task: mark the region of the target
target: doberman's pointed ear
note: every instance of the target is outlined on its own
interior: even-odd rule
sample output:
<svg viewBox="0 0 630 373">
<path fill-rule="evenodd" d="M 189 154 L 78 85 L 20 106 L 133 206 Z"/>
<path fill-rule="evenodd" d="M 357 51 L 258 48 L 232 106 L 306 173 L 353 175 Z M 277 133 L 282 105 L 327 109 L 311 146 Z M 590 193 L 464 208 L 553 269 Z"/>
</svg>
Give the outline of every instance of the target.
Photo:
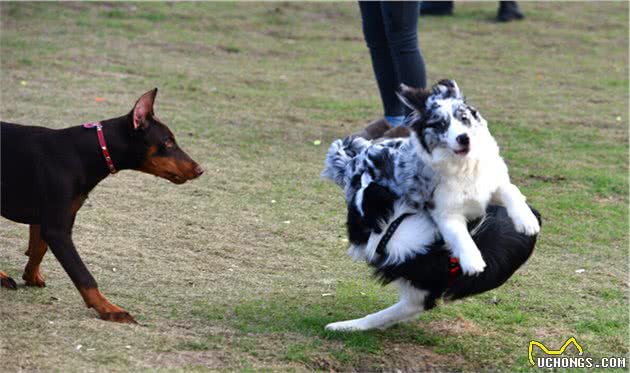
<svg viewBox="0 0 630 373">
<path fill-rule="evenodd" d="M 153 115 L 153 107 L 155 98 L 157 94 L 158 89 L 156 88 L 149 91 L 142 95 L 136 103 L 133 110 L 133 123 L 134 129 L 145 128 L 151 123 L 147 120 Z"/>
<path fill-rule="evenodd" d="M 397 95 L 404 104 L 410 108 L 419 112 L 424 112 L 426 108 L 425 105 L 426 101 L 430 94 L 430 91 L 422 88 L 416 88 L 410 87 L 404 84 L 401 84 L 397 93 Z"/>
</svg>

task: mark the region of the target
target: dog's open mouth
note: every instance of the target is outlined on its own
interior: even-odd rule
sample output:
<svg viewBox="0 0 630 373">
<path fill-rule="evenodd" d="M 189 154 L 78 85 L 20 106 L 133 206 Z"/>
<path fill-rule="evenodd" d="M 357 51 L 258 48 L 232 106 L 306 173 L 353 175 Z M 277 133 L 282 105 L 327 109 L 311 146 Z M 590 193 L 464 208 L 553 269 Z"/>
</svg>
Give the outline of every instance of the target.
<svg viewBox="0 0 630 373">
<path fill-rule="evenodd" d="M 461 156 L 465 156 L 469 153 L 470 149 L 469 145 L 458 150 L 454 150 L 454 153 Z"/>
</svg>

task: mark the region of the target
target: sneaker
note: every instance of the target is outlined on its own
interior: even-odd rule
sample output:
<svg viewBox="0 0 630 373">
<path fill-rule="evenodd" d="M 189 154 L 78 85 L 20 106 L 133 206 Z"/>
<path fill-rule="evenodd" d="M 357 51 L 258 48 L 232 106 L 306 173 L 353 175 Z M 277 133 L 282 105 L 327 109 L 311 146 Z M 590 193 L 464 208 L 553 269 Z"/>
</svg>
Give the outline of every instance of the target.
<svg viewBox="0 0 630 373">
<path fill-rule="evenodd" d="M 502 22 L 508 22 L 514 20 L 522 20 L 524 17 L 523 13 L 520 10 L 516 1 L 500 1 L 497 17 L 497 21 Z"/>
<path fill-rule="evenodd" d="M 384 118 L 381 118 L 376 120 L 369 123 L 366 128 L 360 131 L 353 133 L 350 137 L 361 137 L 370 140 L 382 137 L 384 133 L 392 128 L 391 124 Z"/>
</svg>

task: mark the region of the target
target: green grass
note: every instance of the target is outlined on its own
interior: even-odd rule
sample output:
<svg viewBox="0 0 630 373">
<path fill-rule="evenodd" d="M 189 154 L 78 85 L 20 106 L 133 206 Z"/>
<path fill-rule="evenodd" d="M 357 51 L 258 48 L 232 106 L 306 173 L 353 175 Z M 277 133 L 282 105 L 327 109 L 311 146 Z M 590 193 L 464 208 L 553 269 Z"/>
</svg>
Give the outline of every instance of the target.
<svg viewBox="0 0 630 373">
<path fill-rule="evenodd" d="M 382 113 L 355 3 L 112 3 L 0 3 L 0 115 L 3 120 L 58 128 L 125 114 L 143 91 L 159 86 L 156 113 L 174 130 L 181 145 L 208 170 L 200 180 L 178 187 L 146 175 L 125 171 L 96 187 L 77 219 L 74 238 L 81 254 L 106 296 L 134 315 L 142 326 L 117 325 L 97 320 L 51 254 L 42 263 L 48 288 L 0 292 L 0 365 L 4 370 L 119 371 L 155 370 L 463 370 L 528 371 L 527 345 L 534 338 L 555 349 L 573 335 L 592 357 L 628 355 L 628 3 L 523 3 L 526 21 L 506 24 L 491 23 L 497 3 L 457 3 L 455 17 L 421 18 L 419 36 L 431 81 L 452 77 L 489 122 L 516 183 L 544 216 L 543 230 L 534 256 L 502 288 L 427 312 L 417 320 L 383 331 L 349 334 L 324 332 L 325 323 L 362 316 L 393 304 L 397 298 L 394 288 L 377 285 L 364 264 L 351 262 L 346 255 L 343 196 L 337 187 L 318 179 L 328 142 L 357 130 Z M 26 260 L 27 227 L 4 220 L 0 224 L 0 269 L 19 279 Z"/>
</svg>

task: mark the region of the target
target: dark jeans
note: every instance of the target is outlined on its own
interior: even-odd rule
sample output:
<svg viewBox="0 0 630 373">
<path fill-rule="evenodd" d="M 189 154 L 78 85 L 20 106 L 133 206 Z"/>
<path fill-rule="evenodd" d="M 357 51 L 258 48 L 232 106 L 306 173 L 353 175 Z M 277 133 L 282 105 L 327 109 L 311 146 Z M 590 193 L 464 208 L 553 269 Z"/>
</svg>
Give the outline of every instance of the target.
<svg viewBox="0 0 630 373">
<path fill-rule="evenodd" d="M 407 114 L 408 110 L 397 98 L 396 93 L 401 83 L 414 87 L 426 87 L 426 75 L 424 62 L 418 44 L 417 28 L 418 24 L 419 2 L 415 1 L 407 2 L 359 2 L 364 36 L 371 55 L 373 69 L 378 85 L 386 116 L 398 116 Z"/>
</svg>

